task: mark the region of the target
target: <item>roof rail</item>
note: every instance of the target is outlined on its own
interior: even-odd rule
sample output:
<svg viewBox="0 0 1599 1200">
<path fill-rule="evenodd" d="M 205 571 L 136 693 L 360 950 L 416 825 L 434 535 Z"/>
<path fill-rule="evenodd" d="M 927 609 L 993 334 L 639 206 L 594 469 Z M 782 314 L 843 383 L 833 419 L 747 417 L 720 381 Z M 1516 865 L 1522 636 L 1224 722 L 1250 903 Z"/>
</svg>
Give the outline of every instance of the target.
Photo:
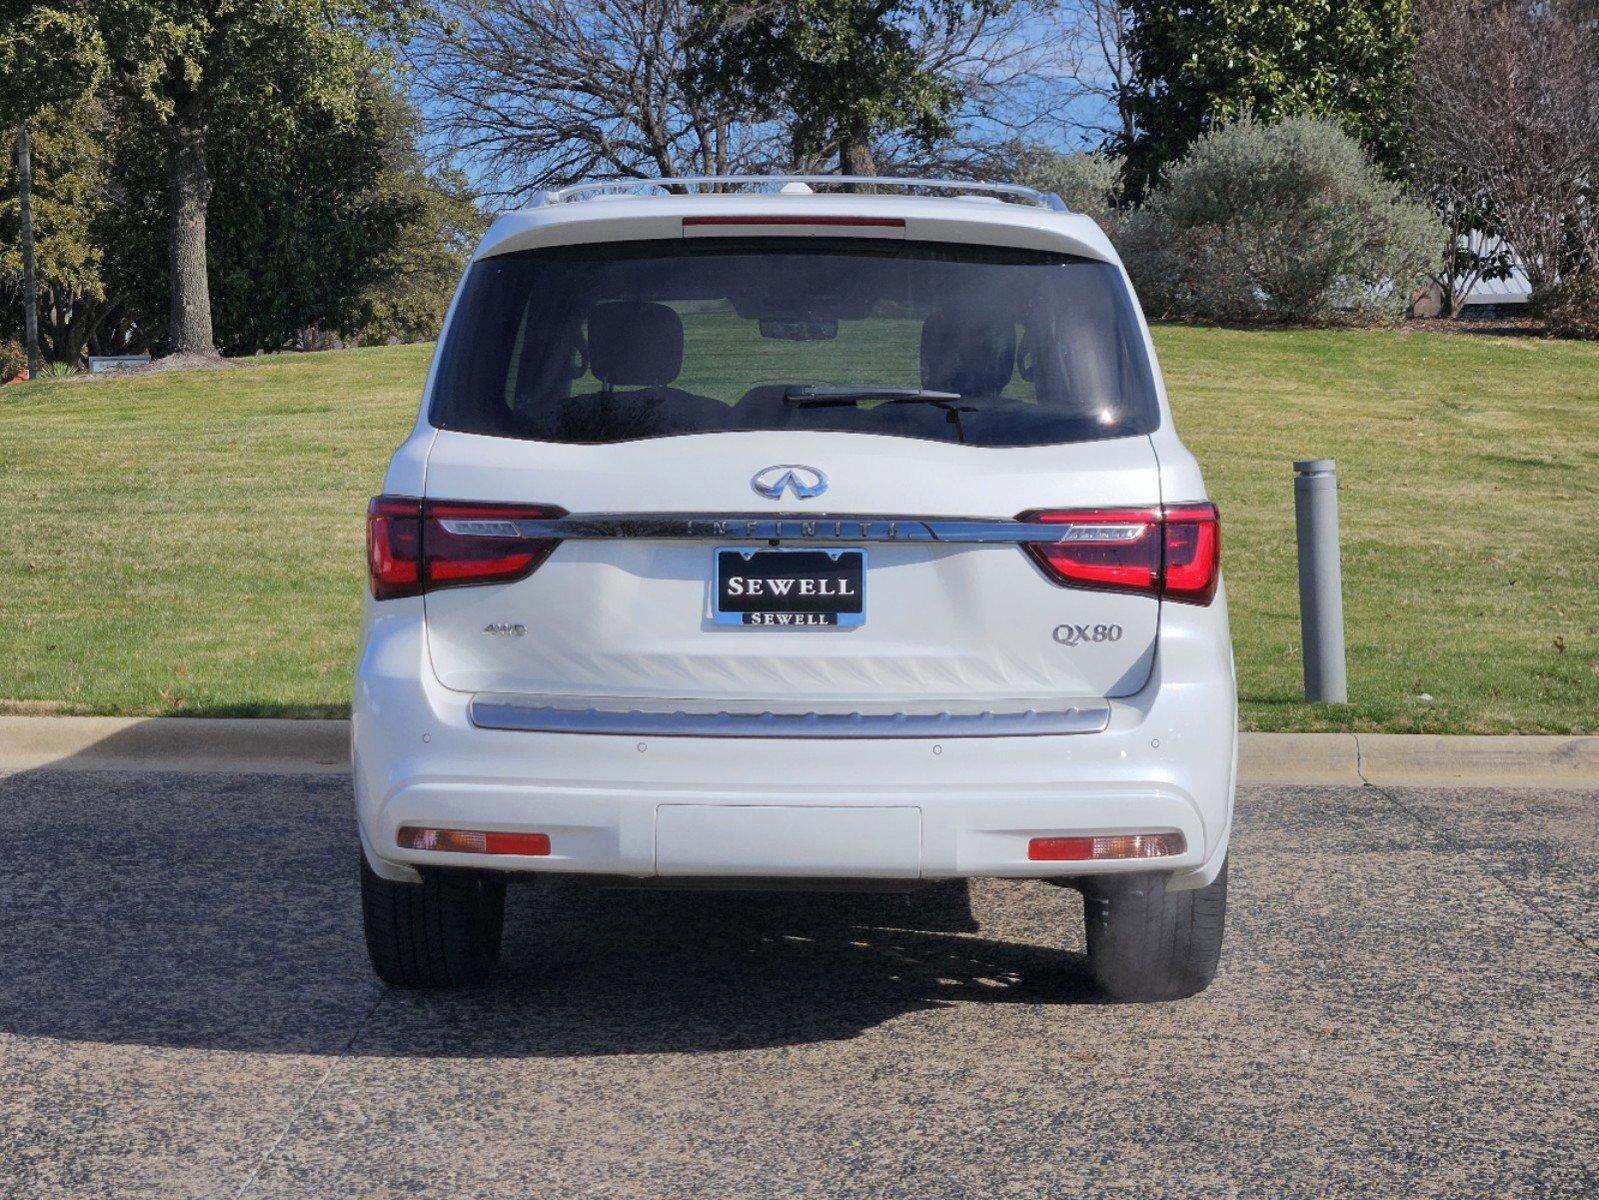
<svg viewBox="0 0 1599 1200">
<path fill-rule="evenodd" d="M 1070 211 L 1058 195 L 1011 183 L 905 177 L 861 176 L 824 174 L 797 174 L 793 175 L 713 175 L 588 181 L 540 192 L 533 199 L 534 206 L 564 203 L 585 198 L 591 195 L 639 192 L 652 189 L 670 193 L 675 191 L 693 194 L 723 194 L 736 190 L 776 190 L 791 184 L 828 187 L 861 186 L 876 189 L 891 188 L 914 194 L 919 191 L 949 191 L 985 194 L 1046 208 L 1058 212 Z"/>
</svg>

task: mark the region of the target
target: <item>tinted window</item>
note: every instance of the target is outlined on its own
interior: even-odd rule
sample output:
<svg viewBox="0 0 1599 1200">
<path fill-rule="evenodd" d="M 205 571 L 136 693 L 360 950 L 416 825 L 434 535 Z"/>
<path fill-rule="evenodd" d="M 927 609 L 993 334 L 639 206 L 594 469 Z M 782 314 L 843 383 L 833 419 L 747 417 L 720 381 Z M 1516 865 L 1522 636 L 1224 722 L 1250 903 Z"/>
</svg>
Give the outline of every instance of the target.
<svg viewBox="0 0 1599 1200">
<path fill-rule="evenodd" d="M 442 429 L 526 439 L 589 443 L 722 431 L 837 430 L 1004 446 L 1042 445 L 1148 433 L 1158 421 L 1149 364 L 1121 275 L 1108 264 L 1044 253 L 934 244 L 796 238 L 671 241 L 552 249 L 485 259 L 472 266 L 440 364 L 430 419 Z"/>
</svg>

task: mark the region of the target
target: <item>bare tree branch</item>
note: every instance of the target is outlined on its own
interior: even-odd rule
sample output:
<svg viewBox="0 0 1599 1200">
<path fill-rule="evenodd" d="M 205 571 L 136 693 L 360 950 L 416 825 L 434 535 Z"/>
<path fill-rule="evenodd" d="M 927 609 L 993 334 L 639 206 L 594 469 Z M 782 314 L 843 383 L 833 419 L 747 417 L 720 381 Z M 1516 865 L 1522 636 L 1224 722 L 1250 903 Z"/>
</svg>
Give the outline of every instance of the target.
<svg viewBox="0 0 1599 1200">
<path fill-rule="evenodd" d="M 1565 271 L 1599 269 L 1599 75 L 1594 30 L 1566 6 L 1534 0 L 1431 0 L 1417 13 L 1420 28 L 1411 132 L 1420 176 L 1443 210 L 1476 212 L 1487 231 L 1503 238 L 1515 250 L 1535 292 L 1550 285 Z M 1453 290 L 1458 293 L 1468 272 L 1456 273 Z"/>
<path fill-rule="evenodd" d="M 696 99 L 682 85 L 688 0 L 445 0 L 422 20 L 407 51 L 434 156 L 468 167 L 487 198 L 513 202 L 540 189 L 580 179 L 781 170 L 824 171 L 837 156 L 837 147 L 825 147 L 804 161 L 794 161 L 787 127 L 794 114 L 767 122 Z M 1054 7 L 1041 1 L 915 28 L 918 56 L 925 69 L 952 83 L 960 97 L 954 136 L 933 148 L 891 137 L 873 148 L 883 170 L 975 172 L 993 161 L 994 147 L 1055 127 L 1062 104 L 1059 50 L 1040 11 Z"/>
<path fill-rule="evenodd" d="M 1062 67 L 1062 49 L 1054 3 L 1021 3 L 1000 13 L 976 13 L 964 21 L 918 31 L 918 55 L 922 69 L 951 82 L 960 98 L 952 136 L 934 147 L 922 147 L 904 139 L 886 139 L 873 149 L 882 169 L 897 173 L 924 172 L 983 175 L 995 173 L 1008 147 L 1030 141 L 1054 142 L 1060 137 L 1073 94 L 1074 80 Z"/>
<path fill-rule="evenodd" d="M 449 0 L 423 19 L 407 52 L 436 153 L 472 168 L 486 196 L 510 201 L 575 179 L 721 173 L 761 167 L 774 158 L 778 131 L 696 102 L 680 86 L 686 3 L 676 0 Z"/>
<path fill-rule="evenodd" d="M 1137 130 L 1127 100 L 1137 64 L 1128 43 L 1130 8 L 1120 0 L 1062 0 L 1057 4 L 1049 5 L 1035 34 L 1040 50 L 1039 76 L 1048 81 L 1049 118 L 1045 123 L 1056 142 L 1096 149 L 1127 145 Z"/>
</svg>

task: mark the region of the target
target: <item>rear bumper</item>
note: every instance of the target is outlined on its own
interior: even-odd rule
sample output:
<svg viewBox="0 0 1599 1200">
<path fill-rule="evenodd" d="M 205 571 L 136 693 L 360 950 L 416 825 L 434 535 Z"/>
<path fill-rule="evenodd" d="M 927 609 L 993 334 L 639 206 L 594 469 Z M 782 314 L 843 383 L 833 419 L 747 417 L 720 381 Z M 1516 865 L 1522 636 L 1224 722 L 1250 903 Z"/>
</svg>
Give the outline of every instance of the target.
<svg viewBox="0 0 1599 1200">
<path fill-rule="evenodd" d="M 1156 868 L 1173 872 L 1172 887 L 1203 885 L 1219 871 L 1230 831 L 1236 743 L 1235 697 L 1223 606 L 1187 612 L 1164 624 L 1154 671 L 1142 692 L 1113 701 L 1105 730 L 1081 735 L 923 739 L 621 736 L 477 728 L 469 718 L 470 694 L 442 688 L 428 665 L 418 604 L 398 600 L 372 614 L 354 696 L 353 751 L 357 813 L 367 860 L 383 876 L 407 880 L 420 865 L 482 867 L 521 872 L 653 877 L 932 879 L 979 876 L 1053 878 Z M 1026 856 L 1031 837 L 1181 831 L 1189 849 L 1180 857 L 1122 862 L 1030 862 Z M 401 849 L 396 834 L 403 824 L 547 833 L 552 841 L 548 857 L 484 856 Z"/>
</svg>

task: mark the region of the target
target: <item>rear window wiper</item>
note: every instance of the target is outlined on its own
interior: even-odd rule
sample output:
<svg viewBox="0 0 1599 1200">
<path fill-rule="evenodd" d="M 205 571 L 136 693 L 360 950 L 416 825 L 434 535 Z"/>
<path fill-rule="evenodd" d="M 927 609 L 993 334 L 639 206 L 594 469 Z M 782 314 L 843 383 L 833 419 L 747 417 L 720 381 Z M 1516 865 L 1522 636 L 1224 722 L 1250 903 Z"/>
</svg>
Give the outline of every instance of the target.
<svg viewBox="0 0 1599 1200">
<path fill-rule="evenodd" d="M 854 385 L 804 385 L 787 389 L 784 394 L 785 404 L 801 408 L 857 406 L 864 400 L 880 400 L 887 404 L 929 404 L 944 411 L 960 442 L 965 443 L 964 429 L 961 418 L 963 413 L 978 412 L 975 407 L 958 403 L 963 397 L 961 393 L 912 388 L 877 387 Z"/>
<path fill-rule="evenodd" d="M 879 400 L 891 403 L 923 403 L 947 407 L 964 397 L 959 393 L 913 388 L 879 387 L 863 385 L 804 385 L 788 388 L 784 393 L 784 403 L 800 408 L 856 406 L 862 401 Z"/>
</svg>

